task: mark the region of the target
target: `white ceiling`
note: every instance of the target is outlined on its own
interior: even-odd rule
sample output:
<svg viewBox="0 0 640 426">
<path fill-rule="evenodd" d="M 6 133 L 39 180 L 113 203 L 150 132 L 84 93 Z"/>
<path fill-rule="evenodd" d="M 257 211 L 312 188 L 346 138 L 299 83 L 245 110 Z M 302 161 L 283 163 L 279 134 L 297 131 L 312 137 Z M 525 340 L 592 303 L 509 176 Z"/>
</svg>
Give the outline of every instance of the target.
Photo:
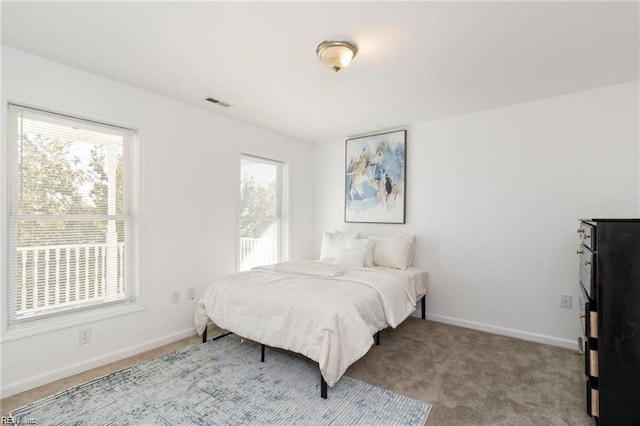
<svg viewBox="0 0 640 426">
<path fill-rule="evenodd" d="M 637 2 L 272 2 L 2 2 L 2 44 L 192 104 L 214 112 L 309 141 L 329 140 L 634 80 L 639 78 L 639 11 Z M 355 42 L 360 50 L 349 68 L 335 74 L 314 56 L 318 42 L 342 36 Z M 203 101 L 208 95 L 233 105 L 226 109 Z"/>
</svg>

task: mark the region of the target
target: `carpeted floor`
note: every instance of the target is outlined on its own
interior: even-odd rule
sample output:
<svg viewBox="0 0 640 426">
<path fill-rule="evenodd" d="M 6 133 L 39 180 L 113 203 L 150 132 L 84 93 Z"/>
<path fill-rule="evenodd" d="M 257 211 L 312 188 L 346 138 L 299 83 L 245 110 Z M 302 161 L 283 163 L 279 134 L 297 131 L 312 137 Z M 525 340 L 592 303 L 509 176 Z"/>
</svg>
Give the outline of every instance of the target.
<svg viewBox="0 0 640 426">
<path fill-rule="evenodd" d="M 347 375 L 433 404 L 427 426 L 460 425 L 592 425 L 592 421 L 584 412 L 584 386 L 581 359 L 574 351 L 413 318 L 410 318 L 395 330 L 386 330 L 381 333 L 381 345 L 372 347 L 368 354 L 349 368 Z M 11 410 L 83 382 L 198 342 L 195 336 L 153 351 L 10 397 L 0 401 L 1 415 L 6 416 Z"/>
<path fill-rule="evenodd" d="M 433 407 L 428 420 L 428 426 L 460 425 L 594 425 L 585 411 L 585 386 L 582 359 L 575 351 L 433 322 L 410 318 L 395 330 L 382 332 L 381 346 L 372 348 L 366 356 L 350 367 L 348 375 L 411 397 L 432 403 Z"/>
</svg>

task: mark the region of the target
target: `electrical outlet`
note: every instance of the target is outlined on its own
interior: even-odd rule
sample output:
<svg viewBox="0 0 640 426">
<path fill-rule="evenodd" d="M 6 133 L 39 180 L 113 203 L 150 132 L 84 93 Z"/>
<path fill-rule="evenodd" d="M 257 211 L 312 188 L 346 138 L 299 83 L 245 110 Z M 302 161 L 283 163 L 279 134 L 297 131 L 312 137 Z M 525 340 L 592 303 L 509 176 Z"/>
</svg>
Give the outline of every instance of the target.
<svg viewBox="0 0 640 426">
<path fill-rule="evenodd" d="M 87 328 L 83 329 L 79 329 L 79 345 L 82 345 L 87 344 L 91 342 L 91 328 Z"/>
<path fill-rule="evenodd" d="M 187 289 L 187 299 L 190 300 L 195 300 L 196 296 L 196 287 L 191 287 Z"/>
<path fill-rule="evenodd" d="M 561 295 L 560 307 L 569 309 L 572 308 L 572 296 L 570 295 Z"/>
<path fill-rule="evenodd" d="M 178 290 L 171 292 L 171 303 L 174 304 L 179 303 L 180 301 L 180 291 Z"/>
</svg>

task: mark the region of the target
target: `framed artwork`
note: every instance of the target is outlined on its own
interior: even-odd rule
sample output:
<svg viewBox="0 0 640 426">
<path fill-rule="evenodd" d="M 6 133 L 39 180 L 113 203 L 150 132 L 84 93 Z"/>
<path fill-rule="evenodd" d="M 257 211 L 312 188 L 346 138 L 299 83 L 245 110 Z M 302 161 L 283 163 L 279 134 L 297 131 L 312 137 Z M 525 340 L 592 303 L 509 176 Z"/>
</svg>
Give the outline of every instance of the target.
<svg viewBox="0 0 640 426">
<path fill-rule="evenodd" d="M 346 140 L 345 149 L 345 222 L 386 223 L 405 224 L 406 150 L 406 129 L 392 132 L 354 138 Z"/>
</svg>

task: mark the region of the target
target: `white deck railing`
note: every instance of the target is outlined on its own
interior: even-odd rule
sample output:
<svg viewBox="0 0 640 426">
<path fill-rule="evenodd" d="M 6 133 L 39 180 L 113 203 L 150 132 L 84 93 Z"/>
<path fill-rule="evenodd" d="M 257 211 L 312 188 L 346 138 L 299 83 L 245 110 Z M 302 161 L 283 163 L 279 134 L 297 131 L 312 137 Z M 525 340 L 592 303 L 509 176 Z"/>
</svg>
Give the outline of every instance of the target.
<svg viewBox="0 0 640 426">
<path fill-rule="evenodd" d="M 255 266 L 271 264 L 278 261 L 278 257 L 277 240 L 274 238 L 240 238 L 240 270 L 247 270 Z"/>
<path fill-rule="evenodd" d="M 109 294 L 119 294 L 124 293 L 125 262 L 124 243 L 117 243 L 117 253 L 115 265 L 109 265 L 109 258 L 107 254 L 107 244 L 61 245 L 17 248 L 17 300 L 19 312 L 26 313 L 49 306 L 86 301 L 101 298 Z"/>
<path fill-rule="evenodd" d="M 100 298 L 110 294 L 120 294 L 125 292 L 124 284 L 125 266 L 124 243 L 117 243 L 117 264 L 110 267 L 107 252 L 107 244 L 62 245 L 17 248 L 17 294 L 18 311 L 24 313 L 39 310 L 48 306 L 87 301 Z M 241 271 L 260 265 L 272 264 L 278 261 L 277 240 L 268 238 L 241 238 Z"/>
</svg>

